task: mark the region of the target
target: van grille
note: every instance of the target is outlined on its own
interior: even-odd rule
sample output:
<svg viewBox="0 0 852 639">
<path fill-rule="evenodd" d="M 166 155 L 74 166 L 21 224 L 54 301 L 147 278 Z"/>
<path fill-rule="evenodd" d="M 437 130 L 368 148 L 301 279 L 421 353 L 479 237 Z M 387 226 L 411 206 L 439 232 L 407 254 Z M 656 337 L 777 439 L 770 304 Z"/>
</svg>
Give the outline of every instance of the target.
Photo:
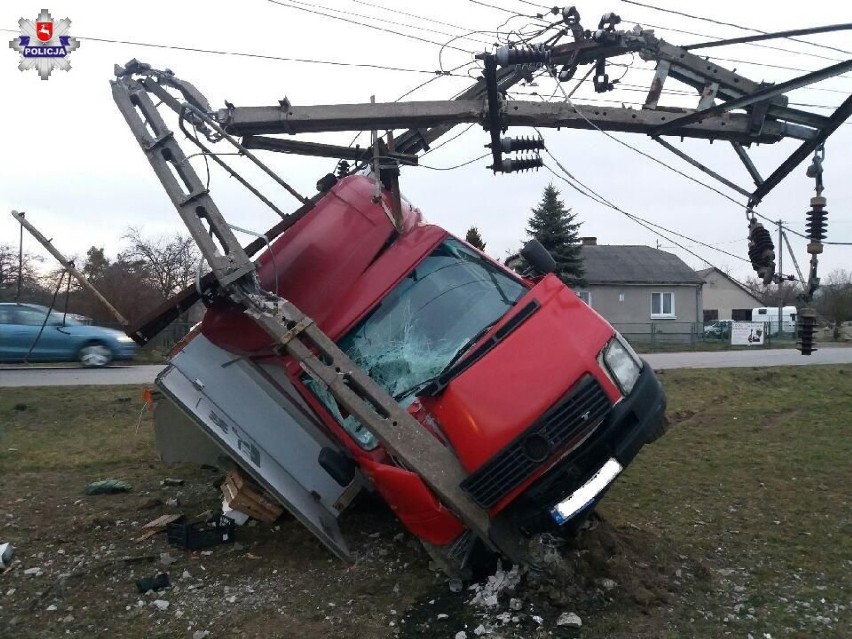
<svg viewBox="0 0 852 639">
<path fill-rule="evenodd" d="M 609 399 L 597 380 L 592 375 L 586 375 L 564 398 L 559 401 L 528 429 L 469 476 L 461 484 L 461 488 L 481 507 L 490 508 L 525 480 L 573 440 L 589 436 L 607 415 L 611 406 Z"/>
</svg>

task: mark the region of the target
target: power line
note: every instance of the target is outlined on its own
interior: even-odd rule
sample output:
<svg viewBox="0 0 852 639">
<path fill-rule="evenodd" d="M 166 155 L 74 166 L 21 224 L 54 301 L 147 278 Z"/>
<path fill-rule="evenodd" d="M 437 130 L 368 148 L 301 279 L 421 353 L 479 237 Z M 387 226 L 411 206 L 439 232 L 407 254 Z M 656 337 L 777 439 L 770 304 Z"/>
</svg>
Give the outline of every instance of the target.
<svg viewBox="0 0 852 639">
<path fill-rule="evenodd" d="M 839 62 L 843 60 L 814 53 L 809 53 L 762 43 L 748 42 L 745 45 L 768 49 L 796 55 L 812 57 L 835 62 Z M 712 41 L 720 39 L 715 36 L 669 27 L 651 24 L 643 21 L 634 21 L 650 28 L 699 37 L 706 38 Z"/>
<path fill-rule="evenodd" d="M 299 0 L 289 0 L 297 4 L 313 6 L 329 11 L 364 19 L 379 21 L 392 25 L 405 27 L 433 33 L 446 36 L 453 36 L 455 34 L 426 27 L 394 21 L 384 17 L 375 16 L 359 13 L 347 11 L 314 3 L 303 2 Z M 385 10 L 389 10 L 385 7 L 382 7 L 363 2 L 359 0 L 353 0 L 353 1 L 370 6 L 379 8 Z M 489 45 L 492 43 L 481 40 L 472 38 L 466 38 L 478 43 Z M 426 20 L 421 16 L 412 16 L 420 20 Z M 405 14 L 411 16 L 413 14 Z"/>
<path fill-rule="evenodd" d="M 359 63 L 303 58 L 297 58 L 236 51 L 217 50 L 166 44 L 150 43 L 86 36 L 76 36 L 79 40 L 161 49 L 165 49 L 196 53 L 250 58 L 299 63 L 365 68 L 370 68 L 389 71 L 428 74 L 438 77 L 442 75 L 449 75 L 453 72 L 443 73 L 439 70 L 430 70 L 383 65 L 368 63 Z M 0 29 L 4 32 L 20 34 L 20 30 L 6 29 Z M 460 74 L 454 77 L 468 77 Z"/>
<path fill-rule="evenodd" d="M 515 16 L 524 17 L 535 20 L 540 20 L 539 16 L 533 15 L 525 14 L 511 10 L 491 4 L 486 3 L 479 0 L 467 0 L 474 4 L 482 6 L 488 8 L 511 14 Z"/>
<path fill-rule="evenodd" d="M 314 9 L 286 3 L 279 0 L 266 0 L 269 2 L 287 8 L 293 9 L 320 16 L 334 19 L 383 32 L 419 41 L 425 43 L 440 46 L 442 43 L 431 40 L 414 35 L 392 30 L 375 25 L 358 21 L 328 13 L 323 13 Z M 451 46 L 451 48 L 467 54 L 473 55 L 473 52 L 459 47 Z M 298 0 L 290 0 L 291 3 Z M 333 11 L 335 9 L 328 9 Z"/>
<path fill-rule="evenodd" d="M 752 27 L 748 27 L 732 23 L 690 14 L 684 12 L 668 9 L 631 0 L 622 0 L 623 2 L 662 12 L 685 17 L 718 25 L 731 27 L 746 31 L 750 31 L 766 35 L 769 33 Z M 852 55 L 850 51 L 827 45 L 812 42 L 798 38 L 787 36 L 784 39 L 808 45 L 815 47 L 834 51 L 848 55 Z"/>
<path fill-rule="evenodd" d="M 603 201 L 599 201 L 584 192 L 570 181 L 563 176 L 557 173 L 550 167 L 546 165 L 544 165 L 550 172 L 559 179 L 563 180 L 578 192 L 587 197 L 624 215 L 629 219 L 654 234 L 660 237 L 712 267 L 717 268 L 713 263 L 669 237 L 662 232 L 652 227 L 659 226 L 623 210 L 602 198 Z M 709 246 L 715 250 L 715 247 Z M 583 187 L 588 188 L 584 184 Z M 692 238 L 688 238 L 693 242 Z"/>
<path fill-rule="evenodd" d="M 432 170 L 443 170 L 441 171 L 451 170 L 463 167 L 490 156 L 489 152 L 478 157 L 460 164 L 448 167 L 434 167 L 421 164 L 418 164 L 420 167 Z"/>
<path fill-rule="evenodd" d="M 563 172 L 584 189 L 589 193 L 587 193 L 577 187 L 568 180 L 553 171 L 551 167 L 545 166 L 552 173 L 567 183 L 584 196 L 598 203 L 625 215 L 630 218 L 648 225 L 661 229 L 666 232 L 694 243 L 719 252 L 744 262 L 750 262 L 746 258 L 724 250 L 668 228 L 626 211 L 598 193 L 590 187 L 582 182 L 567 170 L 551 152 L 545 148 L 545 151 Z"/>
<path fill-rule="evenodd" d="M 468 32 L 472 31 L 469 27 L 465 27 L 419 15 L 410 13 L 389 7 L 368 2 L 364 0 L 351 0 L 355 3 L 383 10 L 413 18 L 426 21 L 437 24 Z"/>
<path fill-rule="evenodd" d="M 528 0 L 515 0 L 518 2 L 544 10 L 548 11 L 551 9 L 548 7 L 546 7 L 530 1 Z"/>
</svg>

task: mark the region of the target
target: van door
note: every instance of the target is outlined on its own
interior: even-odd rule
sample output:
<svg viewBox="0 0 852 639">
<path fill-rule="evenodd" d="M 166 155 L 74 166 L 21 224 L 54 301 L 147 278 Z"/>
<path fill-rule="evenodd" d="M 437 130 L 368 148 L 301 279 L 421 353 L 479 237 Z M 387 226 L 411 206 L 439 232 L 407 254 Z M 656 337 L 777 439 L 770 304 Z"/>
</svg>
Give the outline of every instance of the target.
<svg viewBox="0 0 852 639">
<path fill-rule="evenodd" d="M 273 495 L 330 549 L 341 558 L 350 559 L 349 550 L 337 523 L 337 516 L 365 484 L 360 474 L 346 487 L 340 486 L 318 463 L 320 451 L 326 446 L 339 451 L 339 446 L 324 433 L 320 423 L 309 411 L 278 365 L 279 375 L 243 358 L 238 358 L 208 341 L 203 335 L 198 335 L 173 357 L 169 366 L 157 377 L 156 384 L 197 426 L 250 475 Z M 158 430 L 168 429 L 171 424 L 162 422 L 155 425 Z M 168 453 L 174 458 L 176 450 Z"/>
</svg>

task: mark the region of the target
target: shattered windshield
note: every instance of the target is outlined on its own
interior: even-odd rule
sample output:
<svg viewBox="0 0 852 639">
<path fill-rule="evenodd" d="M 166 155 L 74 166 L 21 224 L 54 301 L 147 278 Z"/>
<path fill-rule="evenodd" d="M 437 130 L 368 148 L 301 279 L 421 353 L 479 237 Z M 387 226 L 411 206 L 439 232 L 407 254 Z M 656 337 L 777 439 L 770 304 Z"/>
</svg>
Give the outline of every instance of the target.
<svg viewBox="0 0 852 639">
<path fill-rule="evenodd" d="M 459 350 L 469 346 L 469 341 L 484 329 L 498 321 L 528 290 L 523 284 L 459 241 L 450 239 L 443 242 L 425 258 L 356 326 L 338 342 L 338 346 L 361 368 L 405 406 L 413 401 L 416 389 L 443 371 Z M 345 416 L 329 392 L 307 377 L 305 383 L 329 409 L 342 426 L 365 448 L 370 449 L 378 445 L 373 437 L 353 416 Z"/>
</svg>

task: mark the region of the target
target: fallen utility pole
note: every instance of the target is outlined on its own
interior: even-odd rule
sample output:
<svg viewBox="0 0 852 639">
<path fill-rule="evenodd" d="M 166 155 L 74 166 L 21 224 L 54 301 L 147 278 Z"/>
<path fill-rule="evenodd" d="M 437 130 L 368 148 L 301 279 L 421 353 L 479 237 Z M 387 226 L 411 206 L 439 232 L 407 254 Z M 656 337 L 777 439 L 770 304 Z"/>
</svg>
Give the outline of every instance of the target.
<svg viewBox="0 0 852 639">
<path fill-rule="evenodd" d="M 25 218 L 24 213 L 13 210 L 11 215 L 72 275 L 76 278 L 80 285 L 95 297 L 116 319 L 122 326 L 126 326 L 130 323 L 106 299 L 86 278 L 74 265 L 73 261 L 69 260 L 60 253 L 54 246 L 51 241 L 43 235 L 31 224 Z"/>
</svg>

